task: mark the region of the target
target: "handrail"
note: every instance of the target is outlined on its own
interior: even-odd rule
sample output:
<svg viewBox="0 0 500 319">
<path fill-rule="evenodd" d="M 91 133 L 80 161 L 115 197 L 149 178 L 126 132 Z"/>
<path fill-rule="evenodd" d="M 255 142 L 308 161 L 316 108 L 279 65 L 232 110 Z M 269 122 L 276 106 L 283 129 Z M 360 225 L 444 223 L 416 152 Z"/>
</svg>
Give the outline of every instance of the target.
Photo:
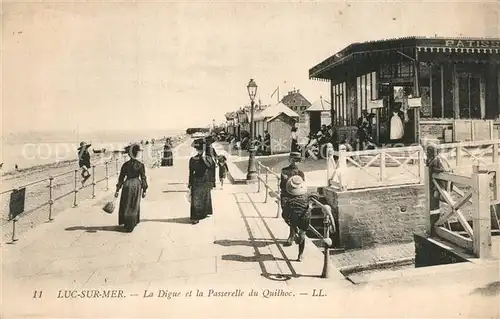
<svg viewBox="0 0 500 319">
<path fill-rule="evenodd" d="M 315 206 L 321 208 L 323 215 L 324 234 L 322 234 L 311 225 L 309 225 L 309 229 L 315 234 L 323 240 L 324 246 L 324 257 L 323 268 L 321 276 L 323 278 L 328 278 L 330 274 L 329 273 L 330 266 L 329 265 L 330 260 L 329 255 L 329 249 L 332 245 L 332 241 L 330 237 L 330 233 L 332 234 L 336 232 L 335 221 L 329 204 L 323 204 L 314 198 L 310 198 L 309 202 Z M 280 199 L 281 199 L 279 187 L 281 179 L 281 176 L 276 173 L 269 168 L 258 161 L 257 162 L 257 167 L 258 191 L 260 194 L 261 188 L 261 182 L 265 187 L 265 198 L 264 202 L 267 203 L 268 195 L 269 194 L 276 197 L 276 202 L 278 206 L 278 213 L 276 218 L 278 218 L 281 204 Z M 273 190 L 268 183 L 268 174 L 270 173 L 277 177 L 277 190 Z M 261 176 L 261 171 L 262 167 L 265 171 L 265 180 Z"/>
<path fill-rule="evenodd" d="M 72 207 L 78 207 L 78 198 L 77 194 L 82 190 L 92 186 L 92 198 L 96 197 L 95 192 L 96 188 L 94 187 L 99 183 L 105 181 L 106 185 L 105 191 L 109 189 L 109 178 L 119 174 L 119 162 L 123 162 L 124 158 L 120 156 L 113 156 L 101 164 L 97 164 L 91 165 L 92 173 L 92 182 L 86 185 L 79 187 L 78 183 L 79 179 L 78 177 L 79 169 L 74 169 L 70 170 L 21 185 L 22 186 L 13 187 L 0 193 L 0 195 L 14 192 L 42 182 L 49 181 L 49 185 L 47 186 L 49 189 L 48 194 L 49 199 L 26 211 L 14 212 L 16 215 L 9 211 L 8 221 L 13 221 L 12 240 L 12 244 L 18 240 L 15 236 L 15 229 L 16 223 L 22 216 L 32 212 L 48 205 L 49 207 L 48 220 L 49 222 L 53 220 L 52 216 L 54 203 L 59 200 L 72 194 L 74 195 L 73 203 Z M 54 179 L 70 174 L 74 174 L 74 181 L 72 190 L 59 195 L 55 197 L 53 195 L 53 190 L 54 188 L 53 183 Z M 105 177 L 96 181 L 95 174 L 95 168 L 105 166 Z M 115 162 L 115 172 L 110 175 L 109 172 L 109 165 Z"/>
</svg>

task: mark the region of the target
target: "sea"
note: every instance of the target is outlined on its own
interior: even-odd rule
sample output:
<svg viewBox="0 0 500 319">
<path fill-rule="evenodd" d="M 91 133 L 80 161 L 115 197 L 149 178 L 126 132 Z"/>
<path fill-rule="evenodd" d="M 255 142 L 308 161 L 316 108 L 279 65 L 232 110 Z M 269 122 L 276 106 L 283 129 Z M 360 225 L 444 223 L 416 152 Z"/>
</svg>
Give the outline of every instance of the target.
<svg viewBox="0 0 500 319">
<path fill-rule="evenodd" d="M 106 154 L 110 154 L 115 150 L 123 150 L 123 148 L 133 142 L 148 141 L 150 144 L 154 138 L 157 142 L 165 137 L 172 137 L 184 134 L 186 131 L 178 130 L 169 130 L 157 131 L 100 131 L 75 134 L 75 132 L 57 131 L 48 131 L 38 132 L 32 131 L 3 134 L 0 145 L 0 163 L 3 163 L 1 170 L 2 174 L 13 171 L 17 165 L 19 170 L 29 169 L 29 168 L 77 159 L 78 153 L 77 149 L 81 141 L 84 141 L 92 144 L 89 149 L 92 155 L 94 150 L 99 150 L 106 149 Z"/>
</svg>

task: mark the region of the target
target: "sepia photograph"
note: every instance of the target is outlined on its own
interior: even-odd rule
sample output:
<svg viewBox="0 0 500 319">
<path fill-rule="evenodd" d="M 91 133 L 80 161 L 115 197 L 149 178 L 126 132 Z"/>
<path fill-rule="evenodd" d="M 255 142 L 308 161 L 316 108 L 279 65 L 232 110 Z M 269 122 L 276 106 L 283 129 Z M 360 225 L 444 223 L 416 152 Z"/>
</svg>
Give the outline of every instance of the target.
<svg viewBox="0 0 500 319">
<path fill-rule="evenodd" d="M 265 0 L 240 1 L 98 0 L 4 0 L 0 2 L 1 24 L 0 184 L 1 222 L 0 318 L 500 318 L 500 1 L 332 0 L 303 1 Z"/>
</svg>

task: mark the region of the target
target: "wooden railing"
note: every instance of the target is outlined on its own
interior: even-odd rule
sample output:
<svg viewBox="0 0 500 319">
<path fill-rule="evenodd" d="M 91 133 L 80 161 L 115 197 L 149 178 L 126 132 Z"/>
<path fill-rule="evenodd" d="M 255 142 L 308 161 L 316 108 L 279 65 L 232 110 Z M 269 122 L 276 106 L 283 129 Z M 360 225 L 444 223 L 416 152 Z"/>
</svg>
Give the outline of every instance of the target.
<svg viewBox="0 0 500 319">
<path fill-rule="evenodd" d="M 324 233 L 322 234 L 311 225 L 309 225 L 309 230 L 313 232 L 317 236 L 323 240 L 324 252 L 323 270 L 321 276 L 323 278 L 328 278 L 330 274 L 329 271 L 330 267 L 329 264 L 330 260 L 329 255 L 329 249 L 332 245 L 332 241 L 331 236 L 336 232 L 335 223 L 331 207 L 322 203 L 312 197 L 309 202 L 313 208 L 317 207 L 321 209 L 323 216 Z M 268 167 L 257 161 L 258 184 L 258 188 L 257 192 L 261 193 L 261 182 L 264 186 L 265 190 L 265 197 L 264 202 L 268 203 L 268 196 L 272 196 L 278 207 L 276 218 L 279 218 L 281 205 L 280 196 L 280 175 L 273 171 Z M 273 189 L 271 182 L 269 180 L 269 175 L 270 175 L 276 178 L 276 189 Z M 264 177 L 261 176 L 263 172 Z"/>
<path fill-rule="evenodd" d="M 327 157 L 326 161 L 327 169 L 327 180 L 328 186 L 335 188 L 341 191 L 364 188 L 391 186 L 424 183 L 424 177 L 425 157 L 423 148 L 420 146 L 411 146 L 409 147 L 383 148 L 379 149 L 359 151 L 344 151 L 346 150 L 335 151 L 330 147 L 327 151 Z"/>
<path fill-rule="evenodd" d="M 499 221 L 495 207 L 500 201 L 500 166 L 496 164 L 487 165 L 480 163 L 473 166 L 473 171 L 471 176 L 454 173 L 433 173 L 427 168 L 425 174 L 426 186 L 427 209 L 430 213 L 427 230 L 428 234 L 437 236 L 454 244 L 472 253 L 479 258 L 489 258 L 491 254 L 491 225 L 499 229 Z M 472 227 L 463 212 L 463 208 L 470 203 L 471 207 L 471 213 Z M 454 217 L 464 231 L 453 230 L 449 223 Z"/>
<path fill-rule="evenodd" d="M 440 153 L 446 156 L 452 166 L 457 167 L 466 166 L 471 167 L 475 161 L 486 165 L 499 162 L 499 152 L 500 140 L 486 140 L 484 141 L 463 142 L 457 143 L 440 144 L 436 146 L 440 151 Z"/>
</svg>

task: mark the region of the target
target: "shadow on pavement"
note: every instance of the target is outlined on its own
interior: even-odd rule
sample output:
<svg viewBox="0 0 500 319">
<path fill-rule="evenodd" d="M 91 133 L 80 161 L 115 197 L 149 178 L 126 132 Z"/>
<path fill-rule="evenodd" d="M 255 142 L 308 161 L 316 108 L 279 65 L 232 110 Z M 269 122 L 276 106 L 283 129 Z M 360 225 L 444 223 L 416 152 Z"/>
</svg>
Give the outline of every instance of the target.
<svg viewBox="0 0 500 319">
<path fill-rule="evenodd" d="M 191 224 L 191 221 L 189 217 L 180 217 L 176 218 L 160 219 L 141 219 L 141 222 L 163 222 L 168 223 L 187 224 Z"/>
<path fill-rule="evenodd" d="M 470 294 L 479 294 L 483 296 L 492 296 L 499 295 L 500 293 L 500 281 L 495 281 L 488 284 L 484 287 L 474 289 L 474 291 Z"/>
<path fill-rule="evenodd" d="M 254 262 L 273 261 L 278 259 L 271 254 L 266 254 L 254 256 L 244 256 L 232 254 L 228 254 L 226 255 L 222 255 L 222 260 L 234 261 L 243 262 Z"/>
<path fill-rule="evenodd" d="M 273 241 L 265 241 L 245 240 L 231 240 L 225 239 L 223 240 L 218 240 L 214 241 L 214 245 L 215 244 L 227 247 L 236 246 L 259 247 L 264 247 L 275 244 L 275 242 Z"/>
<path fill-rule="evenodd" d="M 99 231 L 107 231 L 122 232 L 126 232 L 126 231 L 123 227 L 116 225 L 112 225 L 108 226 L 74 226 L 66 228 L 64 229 L 67 231 L 83 230 L 83 231 L 91 233 L 95 233 Z"/>
</svg>

